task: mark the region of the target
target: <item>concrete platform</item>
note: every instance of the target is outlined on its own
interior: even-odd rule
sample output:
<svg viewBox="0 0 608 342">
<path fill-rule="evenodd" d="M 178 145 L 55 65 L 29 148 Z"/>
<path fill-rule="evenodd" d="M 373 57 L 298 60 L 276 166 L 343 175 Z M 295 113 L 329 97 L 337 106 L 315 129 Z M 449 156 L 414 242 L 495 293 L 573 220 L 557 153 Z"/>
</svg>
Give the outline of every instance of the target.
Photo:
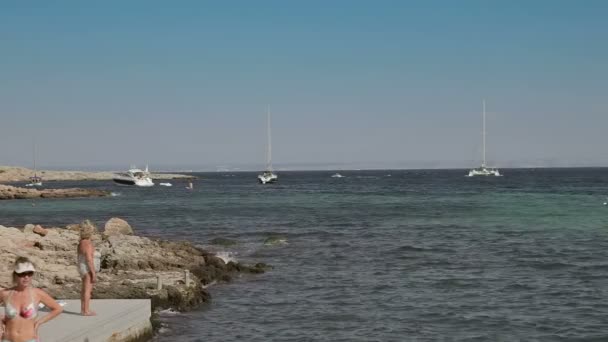
<svg viewBox="0 0 608 342">
<path fill-rule="evenodd" d="M 115 342 L 132 341 L 140 337 L 151 333 L 152 329 L 150 320 L 151 314 L 151 301 L 147 299 L 109 300 L 92 300 L 91 308 L 98 315 L 85 317 L 80 315 L 80 300 L 66 300 L 63 313 L 40 328 L 40 341 L 47 342 Z M 4 308 L 1 308 L 0 314 L 4 315 Z M 45 310 L 41 310 L 39 314 L 45 314 Z"/>
</svg>

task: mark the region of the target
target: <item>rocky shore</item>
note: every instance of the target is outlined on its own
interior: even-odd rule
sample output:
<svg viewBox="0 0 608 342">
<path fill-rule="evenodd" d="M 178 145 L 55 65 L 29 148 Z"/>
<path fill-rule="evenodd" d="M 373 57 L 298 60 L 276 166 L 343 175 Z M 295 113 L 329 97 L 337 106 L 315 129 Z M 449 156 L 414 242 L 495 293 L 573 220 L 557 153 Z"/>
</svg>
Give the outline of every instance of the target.
<svg viewBox="0 0 608 342">
<path fill-rule="evenodd" d="M 72 181 L 95 180 L 112 180 L 114 173 L 112 172 L 95 172 L 73 171 L 60 171 L 38 170 L 37 175 L 42 177 L 44 181 Z M 28 182 L 30 177 L 34 176 L 34 171 L 30 169 L 20 167 L 0 166 L 0 183 L 24 182 Z M 165 173 L 151 173 L 151 179 L 191 179 L 196 177 L 188 175 Z"/>
<path fill-rule="evenodd" d="M 134 235 L 133 230 L 127 222 L 118 218 L 111 218 L 105 225 L 102 231 L 96 230 L 93 240 L 97 250 L 101 252 L 101 270 L 98 274 L 98 280 L 93 292 L 93 298 L 112 299 L 151 299 L 153 310 L 170 308 L 181 311 L 192 309 L 211 299 L 205 287 L 216 282 L 226 282 L 242 273 L 263 273 L 268 267 L 262 263 L 251 266 L 225 261 L 213 254 L 198 248 L 187 242 L 177 242 L 156 240 Z M 79 230 L 81 225 L 87 225 L 92 223 L 85 221 L 79 224 L 72 224 L 65 227 L 44 228 L 38 225 L 29 224 L 22 228 L 0 226 L 0 286 L 7 287 L 11 285 L 12 261 L 18 256 L 27 256 L 36 264 L 37 270 L 35 285 L 45 289 L 55 298 L 64 299 L 79 299 L 81 283 L 76 266 L 76 250 L 79 239 Z"/>
<path fill-rule="evenodd" d="M 23 188 L 4 185 L 0 185 L 0 200 L 21 199 L 48 198 L 64 198 L 87 197 L 101 197 L 110 195 L 110 192 L 101 190 L 91 189 L 72 188 L 62 189 L 45 189 Z"/>
</svg>

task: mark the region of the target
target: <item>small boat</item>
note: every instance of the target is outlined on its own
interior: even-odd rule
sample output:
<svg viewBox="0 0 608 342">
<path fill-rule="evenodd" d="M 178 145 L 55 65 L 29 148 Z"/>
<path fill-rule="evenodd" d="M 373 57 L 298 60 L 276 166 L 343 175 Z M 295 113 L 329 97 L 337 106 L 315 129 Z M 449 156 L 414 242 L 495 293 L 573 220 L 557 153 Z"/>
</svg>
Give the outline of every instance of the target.
<svg viewBox="0 0 608 342">
<path fill-rule="evenodd" d="M 258 174 L 258 179 L 262 185 L 263 184 L 272 183 L 277 181 L 278 177 L 278 176 L 271 171 L 265 171 L 265 172 L 259 175 Z"/>
<path fill-rule="evenodd" d="M 42 178 L 38 176 L 35 174 L 34 176 L 30 177 L 30 183 L 29 183 L 24 186 L 29 187 L 35 187 L 42 186 Z"/>
<path fill-rule="evenodd" d="M 331 176 L 333 178 L 343 178 L 344 176 L 339 173 L 336 173 Z"/>
<path fill-rule="evenodd" d="M 469 172 L 467 176 L 469 177 L 480 176 L 502 176 L 499 171 L 498 169 L 493 168 L 489 168 L 484 165 L 483 165 L 478 168 L 472 169 Z"/>
<path fill-rule="evenodd" d="M 486 110 L 485 99 L 483 102 L 483 121 L 482 140 L 482 144 L 483 148 L 482 153 L 482 162 L 480 167 L 476 168 L 470 170 L 467 176 L 469 177 L 480 176 L 502 176 L 497 168 L 486 167 Z"/>
<path fill-rule="evenodd" d="M 171 187 L 173 185 L 170 183 L 159 183 L 160 187 L 161 186 Z"/>
<path fill-rule="evenodd" d="M 189 190 L 193 190 L 194 188 L 192 181 L 191 183 L 190 181 L 187 187 L 186 185 L 186 189 Z"/>
<path fill-rule="evenodd" d="M 41 177 L 37 175 L 36 158 L 36 145 L 34 142 L 33 153 L 33 158 L 34 174 L 33 176 L 29 178 L 31 182 L 25 185 L 27 187 L 38 187 L 43 185 L 42 183 L 42 179 Z"/>
<path fill-rule="evenodd" d="M 150 177 L 150 174 L 148 170 L 148 165 L 145 170 L 142 170 L 134 167 L 123 173 L 118 173 L 113 177 L 113 181 L 119 184 L 126 185 L 130 185 L 144 187 L 149 187 L 155 185 Z"/>
<path fill-rule="evenodd" d="M 273 183 L 277 181 L 278 177 L 272 170 L 272 164 L 271 151 L 272 153 L 271 144 L 271 137 L 270 114 L 270 110 L 268 107 L 267 116 L 267 137 L 268 141 L 267 148 L 267 159 L 266 170 L 261 174 L 257 177 L 260 183 L 263 184 Z"/>
</svg>

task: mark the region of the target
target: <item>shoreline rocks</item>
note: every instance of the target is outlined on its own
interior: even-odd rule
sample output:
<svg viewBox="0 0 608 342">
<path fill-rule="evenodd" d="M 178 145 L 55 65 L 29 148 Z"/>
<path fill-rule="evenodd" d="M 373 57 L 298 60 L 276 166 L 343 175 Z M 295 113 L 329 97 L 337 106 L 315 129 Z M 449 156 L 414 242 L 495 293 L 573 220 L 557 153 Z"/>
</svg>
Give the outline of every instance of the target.
<svg viewBox="0 0 608 342">
<path fill-rule="evenodd" d="M 269 267 L 263 263 L 252 266 L 231 262 L 225 263 L 222 259 L 187 242 L 158 240 L 132 235 L 127 235 L 114 231 L 96 232 L 93 238 L 96 249 L 101 252 L 101 270 L 97 275 L 98 281 L 94 286 L 93 299 L 151 299 L 153 310 L 172 309 L 183 311 L 191 310 L 210 300 L 211 296 L 205 287 L 215 282 L 228 282 L 235 276 L 246 273 L 254 274 L 265 272 Z M 72 224 L 71 229 L 55 227 L 29 226 L 25 229 L 20 229 L 0 226 L 0 273 L 0 286 L 6 287 L 11 284 L 11 275 L 12 261 L 18 256 L 26 256 L 36 264 L 37 272 L 35 279 L 35 285 L 48 291 L 54 298 L 67 299 L 79 299 L 81 282 L 77 269 L 76 250 L 79 239 L 79 233 Z M 35 232 L 38 227 L 45 230 L 46 235 L 42 236 Z M 114 223 L 127 221 L 112 219 Z"/>
<path fill-rule="evenodd" d="M 45 198 L 65 198 L 88 197 L 102 197 L 109 196 L 111 192 L 102 190 L 92 189 L 71 188 L 65 189 L 35 189 L 23 188 L 5 185 L 0 185 L 0 200 L 24 199 Z"/>
</svg>

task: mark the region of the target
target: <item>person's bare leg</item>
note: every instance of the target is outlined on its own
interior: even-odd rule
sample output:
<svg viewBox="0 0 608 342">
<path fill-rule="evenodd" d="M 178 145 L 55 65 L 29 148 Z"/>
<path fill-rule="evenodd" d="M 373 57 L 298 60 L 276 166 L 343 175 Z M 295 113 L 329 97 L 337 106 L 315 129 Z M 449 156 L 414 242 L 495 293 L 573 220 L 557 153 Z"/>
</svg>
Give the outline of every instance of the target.
<svg viewBox="0 0 608 342">
<path fill-rule="evenodd" d="M 92 316 L 96 315 L 96 313 L 90 310 L 90 303 L 92 288 L 92 286 L 90 274 L 88 274 L 83 277 L 82 306 L 81 310 L 81 314 L 84 316 Z"/>
<path fill-rule="evenodd" d="M 82 282 L 81 291 L 81 297 L 80 295 L 81 303 L 81 314 L 83 314 L 84 315 L 86 307 L 86 282 L 89 275 L 84 275 L 86 276 L 81 277 Z"/>
</svg>

